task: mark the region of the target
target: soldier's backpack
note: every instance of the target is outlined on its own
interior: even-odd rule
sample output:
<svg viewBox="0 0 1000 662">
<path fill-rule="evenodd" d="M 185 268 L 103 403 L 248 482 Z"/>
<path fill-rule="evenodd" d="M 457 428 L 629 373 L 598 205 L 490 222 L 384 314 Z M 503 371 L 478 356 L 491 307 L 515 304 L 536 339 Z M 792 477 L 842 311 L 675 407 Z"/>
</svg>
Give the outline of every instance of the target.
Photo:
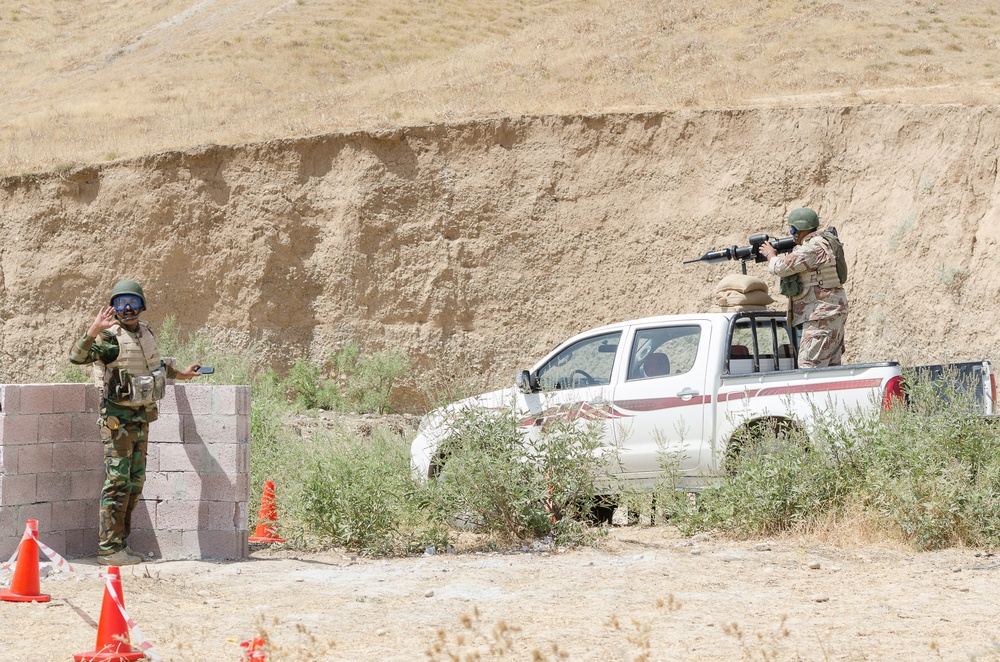
<svg viewBox="0 0 1000 662">
<path fill-rule="evenodd" d="M 836 256 L 836 267 L 838 279 L 842 285 L 846 283 L 848 276 L 848 267 L 844 251 L 843 245 L 837 234 L 836 229 L 831 227 L 824 231 L 823 235 L 828 241 Z"/>
</svg>

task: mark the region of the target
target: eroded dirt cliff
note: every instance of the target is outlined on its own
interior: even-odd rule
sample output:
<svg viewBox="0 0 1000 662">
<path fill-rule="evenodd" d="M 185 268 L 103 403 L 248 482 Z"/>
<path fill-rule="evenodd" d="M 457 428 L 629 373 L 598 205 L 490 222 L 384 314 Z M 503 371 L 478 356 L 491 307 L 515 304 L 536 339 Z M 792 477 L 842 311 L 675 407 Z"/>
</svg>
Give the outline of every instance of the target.
<svg viewBox="0 0 1000 662">
<path fill-rule="evenodd" d="M 236 342 L 260 341 L 278 368 L 304 353 L 319 357 L 338 341 L 358 338 L 370 348 L 395 347 L 408 351 L 425 371 L 450 371 L 464 365 L 488 375 L 483 381 L 500 386 L 557 342 L 588 327 L 628 318 L 708 309 L 713 284 L 739 265 L 681 265 L 706 250 L 744 242 L 751 233 L 786 234 L 783 218 L 792 207 L 811 206 L 841 233 L 851 266 L 847 361 L 996 358 L 1000 337 L 996 316 L 1000 231 L 1000 111 L 994 106 L 874 106 L 507 118 L 373 133 L 359 132 L 163 154 L 49 174 L 0 180 L 0 345 L 3 381 L 34 380 L 64 368 L 68 347 L 91 319 L 116 279 L 131 276 L 145 283 L 153 324 L 172 312 L 186 331 L 208 327 Z M 750 265 L 752 273 L 777 284 L 760 265 Z"/>
</svg>

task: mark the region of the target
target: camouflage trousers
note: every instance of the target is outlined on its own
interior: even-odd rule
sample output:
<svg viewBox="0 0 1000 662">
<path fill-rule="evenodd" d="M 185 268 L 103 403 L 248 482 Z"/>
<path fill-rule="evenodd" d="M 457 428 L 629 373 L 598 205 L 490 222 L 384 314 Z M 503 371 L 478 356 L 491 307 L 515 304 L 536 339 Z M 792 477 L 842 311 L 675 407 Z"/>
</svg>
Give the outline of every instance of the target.
<svg viewBox="0 0 1000 662">
<path fill-rule="evenodd" d="M 104 445 L 105 468 L 106 476 L 101 496 L 99 527 L 99 554 L 109 554 L 124 549 L 131 529 L 131 515 L 140 498 L 145 479 L 146 457 L 149 424 L 145 422 L 119 420 L 115 417 L 109 416 L 100 420 L 101 432 Z"/>
<path fill-rule="evenodd" d="M 798 364 L 799 368 L 811 368 L 841 365 L 842 355 L 844 347 L 844 337 L 847 312 L 828 319 L 803 323 L 799 345 Z"/>
</svg>

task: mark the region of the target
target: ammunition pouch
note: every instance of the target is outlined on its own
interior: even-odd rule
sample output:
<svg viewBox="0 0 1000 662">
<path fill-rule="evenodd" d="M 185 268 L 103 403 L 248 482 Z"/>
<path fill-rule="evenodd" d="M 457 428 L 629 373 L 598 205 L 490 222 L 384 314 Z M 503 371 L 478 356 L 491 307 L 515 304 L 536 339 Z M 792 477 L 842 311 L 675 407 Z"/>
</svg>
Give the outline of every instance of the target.
<svg viewBox="0 0 1000 662">
<path fill-rule="evenodd" d="M 151 376 L 135 376 L 128 373 L 125 369 L 119 368 L 113 369 L 111 378 L 106 387 L 105 397 L 112 402 L 133 405 L 149 405 L 154 404 L 165 396 L 166 382 L 166 370 L 162 363 L 160 367 L 153 370 Z"/>
<path fill-rule="evenodd" d="M 801 280 L 797 274 L 783 277 L 780 280 L 780 293 L 786 297 L 793 298 L 798 296 L 803 292 L 803 288 Z"/>
</svg>

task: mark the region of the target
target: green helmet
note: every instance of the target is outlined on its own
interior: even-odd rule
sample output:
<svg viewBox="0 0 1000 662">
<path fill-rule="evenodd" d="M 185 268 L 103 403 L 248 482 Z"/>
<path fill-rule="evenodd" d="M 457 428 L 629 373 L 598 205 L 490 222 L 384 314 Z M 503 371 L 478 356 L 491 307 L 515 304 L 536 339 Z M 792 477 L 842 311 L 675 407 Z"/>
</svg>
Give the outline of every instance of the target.
<svg viewBox="0 0 1000 662">
<path fill-rule="evenodd" d="M 122 294 L 130 294 L 138 296 L 142 300 L 143 308 L 145 310 L 145 298 L 143 290 L 140 284 L 133 280 L 124 279 L 115 284 L 110 295 L 109 304 L 113 306 L 114 298 Z"/>
<path fill-rule="evenodd" d="M 819 223 L 819 218 L 815 211 L 809 208 L 800 208 L 792 211 L 788 217 L 788 224 L 792 227 L 799 231 L 808 231 L 817 230 Z"/>
</svg>

